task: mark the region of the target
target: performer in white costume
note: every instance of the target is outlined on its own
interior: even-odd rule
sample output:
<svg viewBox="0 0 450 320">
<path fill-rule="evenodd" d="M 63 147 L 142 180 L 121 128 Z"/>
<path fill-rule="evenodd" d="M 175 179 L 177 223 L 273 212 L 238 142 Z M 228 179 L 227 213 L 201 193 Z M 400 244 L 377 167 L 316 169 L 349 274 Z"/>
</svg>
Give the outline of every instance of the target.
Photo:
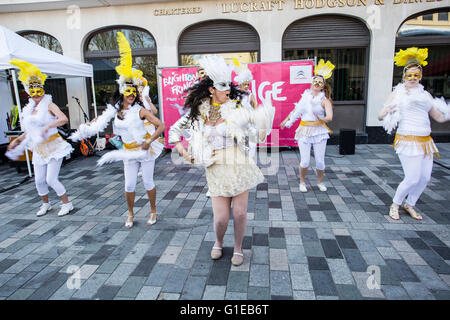
<svg viewBox="0 0 450 320">
<path fill-rule="evenodd" d="M 64 140 L 58 133 L 57 127 L 65 124 L 69 121 L 64 114 L 52 100 L 52 96 L 44 93 L 44 85 L 47 75 L 41 73 L 37 67 L 27 62 L 18 59 L 14 59 L 8 62 L 20 68 L 19 77 L 26 91 L 31 97 L 27 105 L 23 108 L 21 122 L 23 133 L 9 145 L 6 154 L 9 158 L 15 160 L 19 158 L 27 149 L 32 150 L 33 154 L 32 162 L 34 170 L 36 189 L 43 202 L 36 216 L 41 216 L 47 213 L 51 209 L 51 205 L 48 198 L 49 186 L 54 190 L 61 199 L 62 203 L 58 216 L 63 216 L 69 213 L 73 209 L 73 205 L 69 200 L 65 188 L 61 183 L 58 178 L 63 159 L 73 151 L 71 145 Z"/>
<path fill-rule="evenodd" d="M 443 98 L 434 98 L 423 87 L 419 82 L 422 78 L 422 66 L 427 66 L 428 48 L 421 49 L 413 47 L 396 53 L 394 60 L 396 65 L 404 67 L 402 82 L 398 84 L 388 98 L 379 114 L 379 120 L 383 122 L 383 126 L 389 134 L 397 127 L 396 135 L 393 146 L 399 157 L 404 173 L 404 178 L 397 188 L 389 213 L 390 217 L 395 220 L 399 220 L 399 206 L 413 218 L 419 220 L 423 219 L 421 215 L 415 211 L 414 207 L 431 178 L 434 154 L 438 156 L 438 150 L 431 137 L 430 116 L 438 122 L 448 121 L 450 117 L 450 108 Z"/>
<path fill-rule="evenodd" d="M 325 170 L 325 156 L 327 141 L 331 132 L 326 123 L 332 121 L 333 113 L 331 95 L 331 87 L 325 81 L 332 76 L 332 72 L 335 67 L 330 61 L 325 62 L 321 59 L 315 69 L 315 75 L 311 87 L 304 92 L 299 102 L 295 104 L 295 108 L 281 124 L 281 130 L 285 127 L 290 128 L 297 119 L 301 117 L 301 121 L 295 135 L 299 147 L 301 160 L 300 165 L 300 183 L 299 188 L 301 192 L 307 192 L 305 180 L 310 161 L 311 146 L 314 148 L 314 155 L 318 180 L 317 185 L 321 192 L 327 191 L 326 187 L 323 183 L 323 178 Z"/>
<path fill-rule="evenodd" d="M 124 165 L 125 187 L 125 193 L 128 209 L 128 218 L 125 224 L 127 228 L 133 227 L 135 190 L 139 168 L 141 167 L 144 186 L 150 201 L 150 217 L 147 222 L 147 226 L 156 223 L 156 188 L 153 179 L 155 161 L 165 147 L 158 139 L 165 128 L 163 123 L 141 104 L 137 88 L 139 79 L 143 72 L 132 68 L 131 49 L 128 42 L 122 33 L 118 31 L 117 36 L 121 58 L 120 65 L 115 68 L 120 77 L 117 81 L 119 85 L 118 98 L 114 106 L 108 105 L 106 110 L 94 121 L 88 124 L 83 124 L 70 138 L 76 141 L 96 134 L 104 130 L 113 118 L 113 132 L 120 136 L 123 142 L 123 149 L 108 152 L 98 160 L 98 165 L 115 161 L 123 161 Z M 153 133 L 149 133 L 150 125 L 146 125 L 147 121 L 154 128 Z"/>
<path fill-rule="evenodd" d="M 231 261 L 233 265 L 241 265 L 244 259 L 242 247 L 242 243 L 246 227 L 248 196 L 248 191 L 264 180 L 264 176 L 248 154 L 248 149 L 245 145 L 245 139 L 248 123 L 252 123 L 266 131 L 272 127 L 275 110 L 269 102 L 255 109 L 244 107 L 234 99 L 239 99 L 240 91 L 232 84 L 231 77 L 232 67 L 226 64 L 223 58 L 215 55 L 201 57 L 200 64 L 205 70 L 207 75 L 202 81 L 191 88 L 185 102 L 185 106 L 189 108 L 189 112 L 170 127 L 169 134 L 169 143 L 175 144 L 176 150 L 188 161 L 196 165 L 206 168 L 206 177 L 209 190 L 212 200 L 216 241 L 211 252 L 212 259 L 219 259 L 222 255 L 223 239 L 229 222 L 231 205 L 233 202 L 234 233 L 235 239 L 233 256 Z M 181 135 L 188 135 L 189 147 L 186 151 L 181 143 Z"/>
</svg>

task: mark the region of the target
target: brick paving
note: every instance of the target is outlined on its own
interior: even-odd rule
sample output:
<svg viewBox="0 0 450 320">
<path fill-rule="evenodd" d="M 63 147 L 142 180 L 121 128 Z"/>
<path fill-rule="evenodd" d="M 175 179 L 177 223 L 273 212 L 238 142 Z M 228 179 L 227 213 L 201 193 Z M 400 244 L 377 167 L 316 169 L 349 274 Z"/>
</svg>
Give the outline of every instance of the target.
<svg viewBox="0 0 450 320">
<path fill-rule="evenodd" d="M 248 223 L 244 239 L 245 262 L 237 268 L 230 263 L 233 247 L 232 219 L 225 238 L 223 259 L 212 261 L 209 254 L 214 241 L 211 200 L 205 196 L 207 189 L 204 170 L 183 165 L 172 165 L 170 152 L 157 160 L 155 171 L 159 222 L 151 227 L 146 226 L 149 204 L 140 179 L 136 190 L 135 225 L 130 231 L 124 227 L 127 211 L 124 196 L 123 168 L 121 162 L 95 168 L 96 157 L 75 159 L 62 167 L 60 177 L 75 207 L 69 216 L 57 217 L 58 199 L 52 190 L 49 197 L 55 206 L 47 215 L 39 218 L 35 214 L 41 204 L 32 180 L 0 195 L 0 299 L 193 299 L 198 300 L 251 299 L 450 299 L 450 209 L 448 205 L 450 180 L 450 159 L 450 144 L 438 144 L 442 158 L 435 164 L 431 181 L 416 207 L 425 217 L 421 223 L 404 214 L 397 223 L 386 216 L 396 187 L 402 179 L 402 168 L 391 147 L 387 145 L 357 145 L 355 155 L 339 156 L 337 146 L 327 146 L 326 194 L 317 190 L 315 173 L 310 169 L 307 177 L 309 193 L 302 194 L 298 188 L 299 151 L 294 149 L 271 154 L 279 163 L 279 170 L 266 176 L 266 181 L 249 192 Z M 3 164 L 0 168 L 0 182 L 3 188 L 22 179 L 24 175 Z M 370 280 L 369 268 L 379 269 L 380 287 Z M 261 160 L 261 167 L 269 168 Z"/>
</svg>

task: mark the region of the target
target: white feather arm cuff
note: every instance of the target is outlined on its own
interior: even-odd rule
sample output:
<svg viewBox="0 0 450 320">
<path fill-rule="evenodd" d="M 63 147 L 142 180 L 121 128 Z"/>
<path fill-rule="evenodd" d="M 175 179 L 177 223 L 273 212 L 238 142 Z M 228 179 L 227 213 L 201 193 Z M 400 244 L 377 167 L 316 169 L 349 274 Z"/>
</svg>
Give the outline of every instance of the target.
<svg viewBox="0 0 450 320">
<path fill-rule="evenodd" d="M 113 106 L 108 104 L 107 109 L 94 121 L 90 123 L 86 124 L 81 124 L 78 130 L 73 133 L 69 138 L 73 141 L 81 141 L 81 140 L 92 136 L 105 130 L 109 123 L 112 118 L 116 115 L 117 109 Z"/>
<path fill-rule="evenodd" d="M 450 105 L 449 103 L 448 105 L 443 96 L 440 98 L 434 98 L 433 102 L 433 106 L 444 115 L 445 119 L 448 120 L 450 119 Z"/>
<path fill-rule="evenodd" d="M 268 131 L 272 129 L 274 117 L 275 115 L 275 109 L 272 104 L 270 98 L 268 98 L 264 100 L 262 105 L 261 105 L 257 108 L 253 110 L 252 111 L 251 117 L 251 121 L 257 128 Z"/>
<path fill-rule="evenodd" d="M 5 154 L 8 158 L 12 160 L 16 160 L 21 156 L 24 154 L 25 150 L 27 150 L 27 146 L 30 140 L 29 136 L 27 136 L 21 143 L 14 148 L 6 152 Z"/>
<path fill-rule="evenodd" d="M 397 126 L 399 122 L 400 118 L 400 112 L 398 108 L 399 107 L 394 107 L 392 111 L 392 113 L 387 113 L 383 119 L 382 122 L 383 127 L 386 131 L 389 134 L 393 133 L 392 132 Z"/>
</svg>

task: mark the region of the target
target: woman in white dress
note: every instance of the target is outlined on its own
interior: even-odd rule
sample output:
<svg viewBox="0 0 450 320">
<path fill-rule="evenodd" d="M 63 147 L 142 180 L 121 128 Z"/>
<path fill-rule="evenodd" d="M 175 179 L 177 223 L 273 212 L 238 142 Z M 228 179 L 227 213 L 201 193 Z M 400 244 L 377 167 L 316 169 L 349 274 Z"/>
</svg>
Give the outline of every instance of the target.
<svg viewBox="0 0 450 320">
<path fill-rule="evenodd" d="M 272 126 L 275 110 L 269 103 L 255 109 L 243 107 L 239 102 L 240 91 L 232 84 L 231 77 L 232 67 L 228 66 L 222 57 L 216 56 L 204 56 L 199 62 L 201 67 L 205 69 L 207 75 L 202 81 L 191 88 L 185 102 L 185 107 L 189 108 L 188 113 L 178 120 L 169 130 L 169 143 L 174 144 L 178 152 L 190 163 L 206 168 L 206 179 L 212 201 L 216 239 L 215 243 L 211 251 L 211 259 L 219 259 L 222 255 L 223 241 L 230 217 L 231 203 L 234 223 L 234 253 L 231 261 L 233 265 L 239 265 L 243 263 L 244 259 L 242 244 L 246 227 L 248 196 L 249 189 L 253 188 L 264 180 L 264 176 L 248 154 L 248 149 L 245 145 L 245 138 L 248 124 L 252 123 L 267 131 Z M 182 135 L 187 135 L 189 142 L 189 150 L 184 149 L 181 140 Z"/>
</svg>

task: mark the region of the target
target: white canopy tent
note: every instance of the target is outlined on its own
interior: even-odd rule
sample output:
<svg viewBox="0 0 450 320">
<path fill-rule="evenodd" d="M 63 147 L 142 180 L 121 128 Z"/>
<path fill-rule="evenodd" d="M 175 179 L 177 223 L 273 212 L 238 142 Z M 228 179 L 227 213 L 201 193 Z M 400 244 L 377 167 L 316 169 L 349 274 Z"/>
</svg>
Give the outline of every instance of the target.
<svg viewBox="0 0 450 320">
<path fill-rule="evenodd" d="M 97 107 L 95 98 L 95 94 L 93 73 L 93 69 L 92 65 L 80 62 L 44 48 L 24 38 L 12 31 L 0 25 L 0 70 L 11 70 L 12 78 L 14 87 L 15 95 L 19 110 L 19 115 L 21 115 L 21 107 L 18 93 L 16 71 L 17 67 L 8 63 L 11 60 L 15 58 L 23 60 L 35 65 L 50 78 L 59 78 L 84 77 L 91 78 L 92 93 L 93 97 L 95 117 L 97 117 Z M 27 164 L 30 177 L 32 176 L 28 153 L 25 153 L 27 158 Z"/>
</svg>

